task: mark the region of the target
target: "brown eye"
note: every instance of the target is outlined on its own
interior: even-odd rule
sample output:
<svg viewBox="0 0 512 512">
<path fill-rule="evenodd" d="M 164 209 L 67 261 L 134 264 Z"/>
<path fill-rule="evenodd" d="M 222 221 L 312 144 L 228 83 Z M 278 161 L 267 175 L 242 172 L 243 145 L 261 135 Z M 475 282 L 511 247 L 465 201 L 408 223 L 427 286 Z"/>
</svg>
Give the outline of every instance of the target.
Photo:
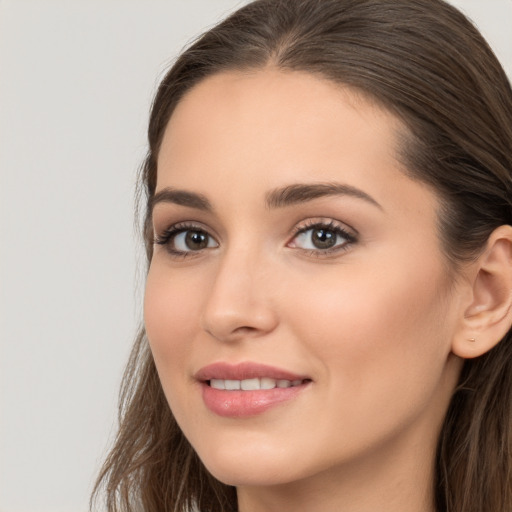
<svg viewBox="0 0 512 512">
<path fill-rule="evenodd" d="M 198 251 L 212 247 L 217 247 L 217 243 L 209 234 L 204 231 L 196 229 L 180 230 L 172 236 L 170 242 L 172 245 L 172 249 L 179 252 L 185 252 Z"/>
<path fill-rule="evenodd" d="M 200 250 L 208 247 L 209 236 L 207 233 L 200 231 L 185 231 L 185 237 L 184 242 L 186 246 L 189 250 Z"/>
<path fill-rule="evenodd" d="M 356 242 L 356 236 L 348 232 L 340 225 L 332 223 L 324 224 L 320 223 L 301 229 L 288 246 L 315 252 L 319 254 L 326 253 L 347 247 Z"/>
<path fill-rule="evenodd" d="M 315 229 L 311 230 L 311 242 L 314 247 L 318 249 L 328 249 L 336 245 L 338 235 L 332 230 L 325 229 L 321 228 L 322 229 Z"/>
</svg>

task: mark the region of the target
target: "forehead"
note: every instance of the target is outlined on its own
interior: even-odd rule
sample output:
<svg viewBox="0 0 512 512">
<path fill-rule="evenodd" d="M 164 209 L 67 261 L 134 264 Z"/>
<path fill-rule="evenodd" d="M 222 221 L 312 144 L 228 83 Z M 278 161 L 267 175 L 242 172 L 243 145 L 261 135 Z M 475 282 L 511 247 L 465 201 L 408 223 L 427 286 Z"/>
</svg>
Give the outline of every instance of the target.
<svg viewBox="0 0 512 512">
<path fill-rule="evenodd" d="M 226 215 L 262 205 L 269 190 L 300 183 L 339 183 L 360 189 L 373 198 L 398 221 L 395 228 L 416 229 L 410 225 L 404 225 L 403 219 L 426 219 L 426 224 L 415 228 L 436 231 L 437 197 L 427 186 L 409 177 L 398 157 L 398 145 L 406 128 L 397 117 L 356 91 L 306 73 L 266 69 L 248 73 L 226 73 L 215 75 L 201 82 L 188 93 L 177 106 L 166 128 L 157 163 L 157 191 L 169 187 L 192 191 L 208 197 L 211 202 L 226 204 Z"/>
<path fill-rule="evenodd" d="M 222 158 L 224 168 L 230 162 L 239 166 L 238 158 L 245 162 L 244 168 L 250 165 L 272 166 L 276 177 L 287 174 L 287 169 L 293 174 L 307 167 L 318 168 L 317 156 L 321 153 L 323 161 L 338 160 L 342 149 L 345 158 L 370 159 L 376 155 L 398 165 L 396 157 L 397 132 L 405 129 L 398 118 L 367 99 L 357 91 L 302 72 L 284 72 L 272 68 L 246 73 L 232 72 L 215 75 L 199 83 L 178 104 L 166 128 L 158 160 L 158 169 L 176 169 L 176 175 L 200 167 L 205 172 L 205 162 L 211 167 Z"/>
</svg>

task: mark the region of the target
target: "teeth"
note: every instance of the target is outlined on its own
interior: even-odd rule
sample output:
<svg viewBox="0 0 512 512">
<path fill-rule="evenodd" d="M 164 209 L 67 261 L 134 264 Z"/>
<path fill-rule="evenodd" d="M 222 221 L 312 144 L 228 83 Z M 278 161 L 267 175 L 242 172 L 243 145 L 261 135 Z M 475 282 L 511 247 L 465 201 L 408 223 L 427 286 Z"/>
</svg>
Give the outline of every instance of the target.
<svg viewBox="0 0 512 512">
<path fill-rule="evenodd" d="M 221 379 L 211 379 L 210 381 L 210 385 L 212 388 L 224 390 L 225 388 L 225 381 Z"/>
<path fill-rule="evenodd" d="M 300 385 L 304 382 L 301 380 L 296 380 L 292 381 L 283 379 L 278 380 L 270 378 L 265 377 L 261 378 L 257 378 L 240 380 L 218 379 L 212 379 L 209 381 L 212 388 L 222 390 L 245 390 L 249 391 L 256 390 L 268 390 L 276 388 L 287 388 Z"/>
<path fill-rule="evenodd" d="M 257 390 L 261 389 L 260 383 L 260 379 L 259 378 L 256 378 L 252 379 L 246 379 L 241 381 L 241 389 L 244 390 Z"/>
<path fill-rule="evenodd" d="M 276 386 L 276 380 L 271 378 L 265 378 L 265 377 L 260 379 L 260 389 L 266 390 L 275 388 Z"/>
<path fill-rule="evenodd" d="M 228 390 L 240 390 L 241 386 L 241 381 L 237 380 L 225 380 L 225 389 Z"/>
</svg>

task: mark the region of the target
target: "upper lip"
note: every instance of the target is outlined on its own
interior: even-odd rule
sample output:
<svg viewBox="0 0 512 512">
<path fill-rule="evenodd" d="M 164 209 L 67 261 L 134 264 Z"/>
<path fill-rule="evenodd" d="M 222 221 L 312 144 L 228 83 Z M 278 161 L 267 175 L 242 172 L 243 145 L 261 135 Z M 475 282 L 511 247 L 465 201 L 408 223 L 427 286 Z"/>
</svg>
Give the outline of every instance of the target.
<svg viewBox="0 0 512 512">
<path fill-rule="evenodd" d="M 264 364 L 252 362 L 244 362 L 236 364 L 232 364 L 224 362 L 217 362 L 208 365 L 200 369 L 194 376 L 199 381 L 205 382 L 212 379 L 241 380 L 266 377 L 278 380 L 288 380 L 292 381 L 310 379 L 307 376 L 298 374 L 276 367 Z"/>
</svg>

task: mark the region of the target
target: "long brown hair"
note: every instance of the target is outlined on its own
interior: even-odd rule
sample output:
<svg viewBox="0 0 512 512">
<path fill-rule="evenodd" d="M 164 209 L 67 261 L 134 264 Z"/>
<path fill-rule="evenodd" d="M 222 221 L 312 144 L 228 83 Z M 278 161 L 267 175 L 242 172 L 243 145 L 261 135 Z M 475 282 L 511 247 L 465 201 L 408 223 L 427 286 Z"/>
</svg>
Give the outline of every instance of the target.
<svg viewBox="0 0 512 512">
<path fill-rule="evenodd" d="M 355 88 L 400 117 L 410 131 L 403 141 L 400 156 L 412 177 L 433 186 L 442 201 L 439 223 L 440 240 L 453 273 L 460 262 L 476 255 L 495 227 L 512 223 L 512 90 L 504 71 L 477 29 L 457 10 L 442 0 L 255 0 L 200 37 L 177 60 L 160 85 L 152 107 L 149 126 L 149 152 L 142 169 L 142 185 L 148 205 L 154 195 L 157 175 L 157 156 L 165 128 L 178 102 L 195 84 L 221 71 L 256 69 L 270 64 L 280 69 L 304 71 Z M 118 436 L 96 484 L 95 495 L 104 487 L 108 511 L 181 511 L 224 512 L 237 510 L 235 489 L 219 482 L 208 473 L 178 427 L 166 402 L 142 327 L 137 338 L 124 378 L 121 395 Z M 494 349 L 477 359 L 466 360 L 439 439 L 436 466 L 435 493 L 437 512 L 510 512 L 512 508 L 512 341 L 510 332 Z M 143 225 L 148 262 L 152 257 L 153 236 L 149 208 Z"/>
</svg>

